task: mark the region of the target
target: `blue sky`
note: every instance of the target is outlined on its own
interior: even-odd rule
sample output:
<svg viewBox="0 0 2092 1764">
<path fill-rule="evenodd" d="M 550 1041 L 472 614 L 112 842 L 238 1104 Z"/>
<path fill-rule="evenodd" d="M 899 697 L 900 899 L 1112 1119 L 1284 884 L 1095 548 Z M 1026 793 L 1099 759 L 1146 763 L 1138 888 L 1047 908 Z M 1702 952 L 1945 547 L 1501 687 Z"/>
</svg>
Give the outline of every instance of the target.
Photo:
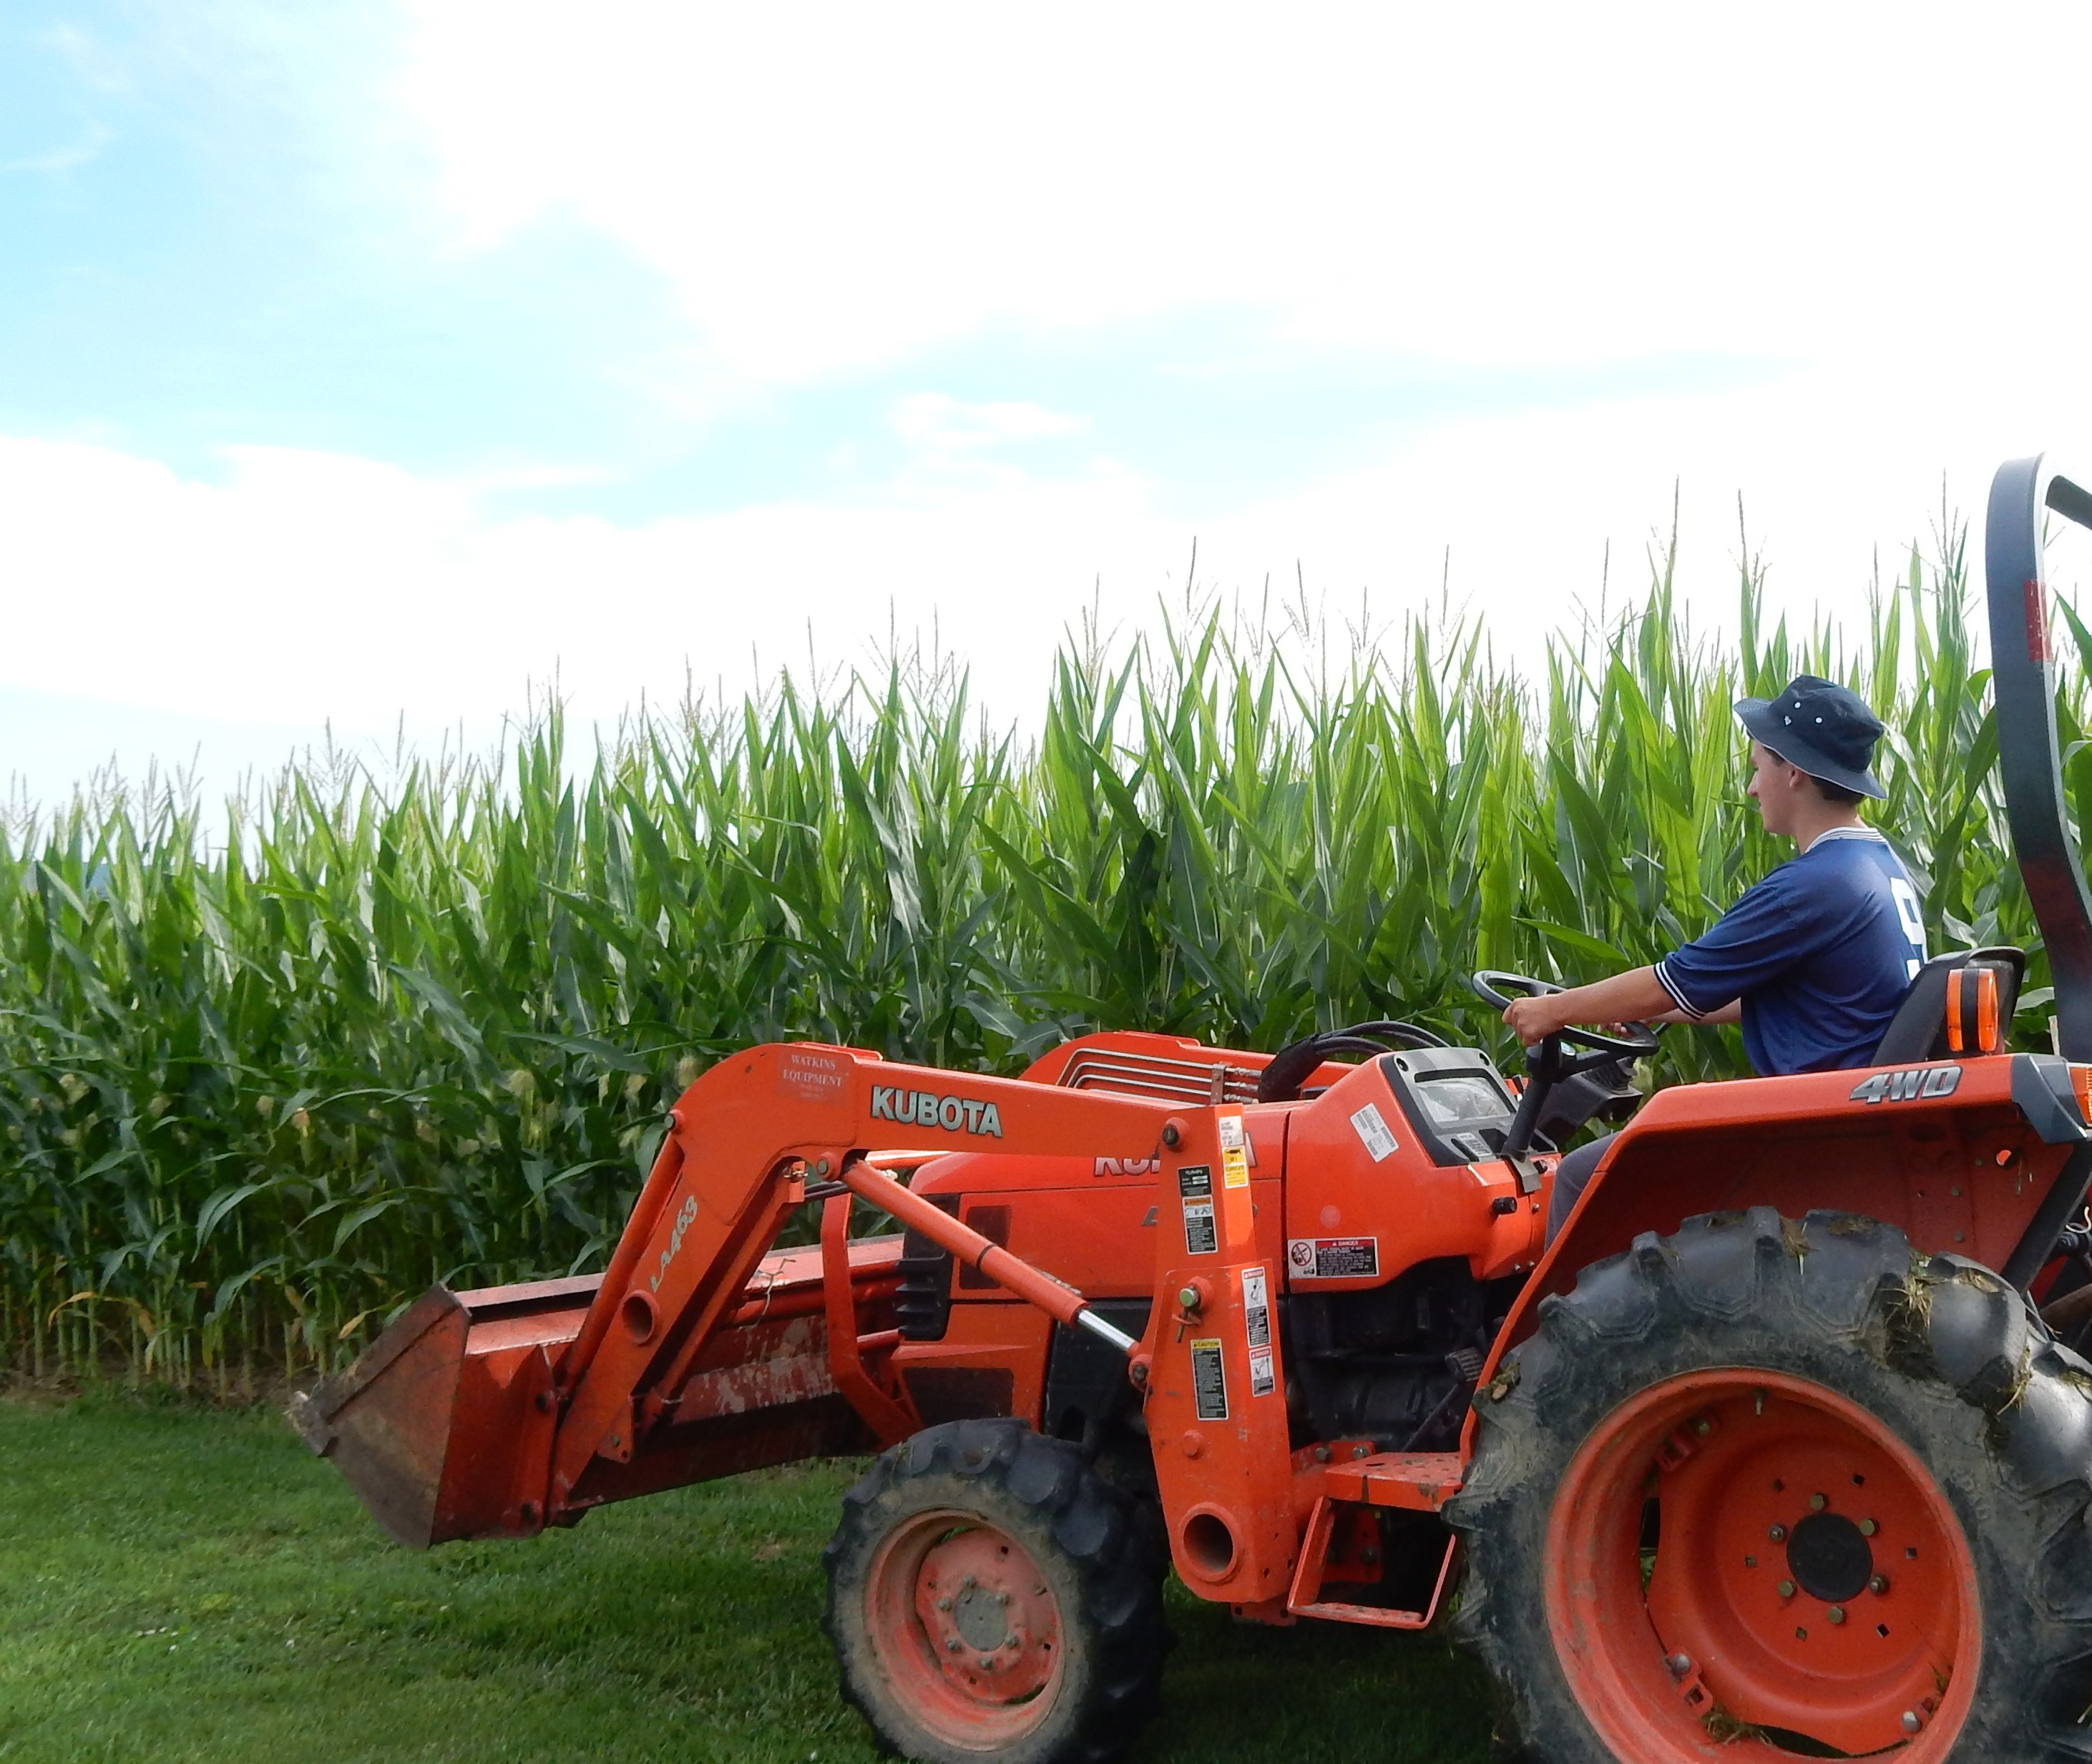
<svg viewBox="0 0 2092 1764">
<path fill-rule="evenodd" d="M 1941 489 L 1973 509 L 1995 459 L 2080 433 L 2092 379 L 2034 321 L 2046 289 L 2081 286 L 2085 253 L 2027 168 L 2081 181 L 2073 11 L 1764 10 L 1740 28 L 1672 8 L 1500 9 L 1471 24 L 1441 9 L 728 9 L 610 0 L 586 12 L 524 0 L 45 4 L 0 4 L 0 585 L 17 639 L 0 652 L 0 772 L 48 799 L 111 752 L 130 770 L 201 754 L 214 780 L 316 734 L 484 736 L 555 674 L 585 717 L 676 692 L 687 670 L 730 691 L 806 649 L 858 661 L 893 627 L 935 629 L 969 663 L 992 711 L 1022 720 L 1057 634 L 1091 599 L 1121 629 L 1143 624 L 1199 540 L 1202 587 L 1222 593 L 1294 576 L 1392 620 L 1450 580 L 1520 648 L 1593 594 L 1608 548 L 1625 577 L 1680 486 L 1691 585 L 1715 621 L 1733 593 L 1738 494 L 1796 604 L 1858 605 L 1876 553 L 1923 537 Z"/>
<path fill-rule="evenodd" d="M 1070 326 L 990 323 L 886 361 L 848 366 L 808 383 L 741 388 L 720 412 L 670 411 L 635 393 L 690 347 L 671 278 L 599 230 L 546 215 L 469 254 L 443 251 L 412 145 L 357 140 L 356 108 L 381 88 L 403 37 L 399 18 L 381 5 L 300 6 L 295 27 L 277 32 L 242 9 L 205 4 L 175 10 L 116 4 L 19 16 L 0 67 L 0 226 L 15 269 L 0 286 L 0 422 L 10 433 L 70 436 L 136 451 L 202 482 L 223 480 L 227 446 L 285 446 L 385 459 L 425 473 L 499 472 L 573 462 L 573 481 L 515 486 L 507 505 L 642 520 L 782 498 L 876 497 L 906 451 L 889 419 L 896 403 L 927 386 L 967 404 L 1049 399 L 1080 414 L 1082 427 L 1004 444 L 1032 469 L 1065 473 L 1102 447 L 1170 494 L 1195 502 L 1291 488 L 1452 416 L 1516 414 L 1627 392 L 1731 387 L 1762 379 L 1779 364 L 1742 354 L 1670 350 L 1596 362 L 1449 361 L 1275 338 L 1269 310 L 1219 299 L 1156 315 Z"/>
<path fill-rule="evenodd" d="M 463 256 L 442 253 L 416 189 L 412 147 L 372 140 L 356 118 L 398 49 L 399 22 L 378 5 L 300 5 L 296 26 L 275 41 L 256 14 L 205 1 L 192 6 L 10 7 L 0 70 L 0 221 L 11 269 L 0 288 L 0 421 L 15 432 L 67 436 L 131 448 L 206 481 L 223 468 L 218 449 L 241 442 L 337 451 L 436 471 L 568 449 L 592 458 L 644 448 L 645 438 L 616 386 L 676 341 L 668 289 L 616 244 L 581 229 L 540 228 L 493 250 Z"/>
</svg>

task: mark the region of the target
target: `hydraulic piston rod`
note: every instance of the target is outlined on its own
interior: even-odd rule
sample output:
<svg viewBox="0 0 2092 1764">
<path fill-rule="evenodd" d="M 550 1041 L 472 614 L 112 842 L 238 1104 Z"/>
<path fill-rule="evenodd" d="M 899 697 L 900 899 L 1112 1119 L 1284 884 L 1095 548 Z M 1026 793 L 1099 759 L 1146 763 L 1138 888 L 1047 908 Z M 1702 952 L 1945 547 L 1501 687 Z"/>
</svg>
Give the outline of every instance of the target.
<svg viewBox="0 0 2092 1764">
<path fill-rule="evenodd" d="M 954 1257 L 1068 1326 L 1085 1331 L 1130 1356 L 1139 1343 L 1091 1309 L 1082 1294 L 979 1233 L 905 1187 L 890 1173 L 861 1159 L 844 1167 L 838 1179 L 854 1193 L 953 1254 Z"/>
</svg>

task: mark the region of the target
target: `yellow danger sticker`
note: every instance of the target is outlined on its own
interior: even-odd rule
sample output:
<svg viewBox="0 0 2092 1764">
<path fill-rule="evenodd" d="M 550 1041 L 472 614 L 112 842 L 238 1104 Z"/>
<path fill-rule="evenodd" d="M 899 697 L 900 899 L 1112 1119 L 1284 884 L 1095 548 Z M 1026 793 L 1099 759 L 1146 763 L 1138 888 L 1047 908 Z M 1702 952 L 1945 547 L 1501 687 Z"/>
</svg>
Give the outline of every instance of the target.
<svg viewBox="0 0 2092 1764">
<path fill-rule="evenodd" d="M 1240 1115 L 1222 1115 L 1217 1119 L 1217 1132 L 1221 1146 L 1224 1187 L 1231 1188 L 1245 1188 L 1250 1184 L 1243 1123 Z"/>
<path fill-rule="evenodd" d="M 1220 1338 L 1193 1339 L 1191 1346 L 1195 1413 L 1199 1421 L 1226 1421 L 1229 1411 L 1222 1346 Z"/>
</svg>

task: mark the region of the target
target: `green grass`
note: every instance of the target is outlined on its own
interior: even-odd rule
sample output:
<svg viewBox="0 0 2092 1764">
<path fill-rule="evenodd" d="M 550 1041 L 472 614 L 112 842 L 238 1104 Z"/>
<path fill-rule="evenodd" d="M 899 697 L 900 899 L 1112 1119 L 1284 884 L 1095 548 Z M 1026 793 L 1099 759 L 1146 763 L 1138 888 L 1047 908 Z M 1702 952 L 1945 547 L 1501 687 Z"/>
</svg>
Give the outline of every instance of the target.
<svg viewBox="0 0 2092 1764">
<path fill-rule="evenodd" d="M 819 1628 L 819 1552 L 853 1466 L 827 1463 L 685 1490 L 599 1512 L 580 1528 L 524 1543 L 464 1544 L 417 1555 L 385 1542 L 330 1469 L 309 1457 L 273 1414 L 210 1412 L 177 1404 L 91 1398 L 61 1404 L 0 1403 L 0 1758 L 45 1764 L 572 1764 L 576 1759 L 865 1762 L 875 1757 L 863 1727 L 836 1697 L 832 1659 Z M 1247 1628 L 1172 1589 L 1178 1645 L 1166 1675 L 1164 1711 L 1133 1754 L 1139 1760 L 1285 1761 L 1352 1755 L 1422 1764 L 1478 1764 L 1487 1754 L 1486 1691 L 1478 1671 L 1441 1641 L 1308 1624 L 1283 1632 Z"/>
</svg>

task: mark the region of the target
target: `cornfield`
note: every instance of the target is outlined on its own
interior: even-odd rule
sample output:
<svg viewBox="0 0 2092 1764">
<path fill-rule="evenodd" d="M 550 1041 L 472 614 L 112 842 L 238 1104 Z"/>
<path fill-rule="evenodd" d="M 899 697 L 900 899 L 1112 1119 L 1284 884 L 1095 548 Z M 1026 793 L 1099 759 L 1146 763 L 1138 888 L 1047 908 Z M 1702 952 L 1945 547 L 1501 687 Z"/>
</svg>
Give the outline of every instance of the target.
<svg viewBox="0 0 2092 1764">
<path fill-rule="evenodd" d="M 257 1378 L 339 1363 L 428 1281 L 478 1284 L 599 1266 L 659 1139 L 665 1107 L 706 1063 L 752 1040 L 818 1037 L 940 1064 L 1011 1070 L 1061 1037 L 1100 1024 L 1141 1026 L 1264 1048 L 1351 1020 L 1411 1016 L 1511 1053 L 1464 982 L 1477 966 L 1577 978 L 1653 959 L 1701 929 L 1780 857 L 1745 800 L 1732 701 L 1807 670 L 1847 679 L 1887 722 L 1880 823 L 1919 876 L 1934 945 L 2008 941 L 2034 949 L 2020 1038 L 2046 1044 L 2045 971 L 2007 841 L 1960 534 L 1949 528 L 1933 558 L 1870 595 L 1865 633 L 1765 628 L 1760 571 L 1745 565 L 1734 641 L 1697 640 L 1679 619 L 1673 548 L 1636 609 L 1554 639 L 1541 677 L 1497 663 L 1483 622 L 1420 615 L 1387 640 L 1195 606 L 1154 641 L 1070 639 L 1031 735 L 987 731 L 952 669 L 897 661 L 884 674 L 638 717 L 585 757 L 569 752 L 556 709 L 534 718 L 499 759 L 404 765 L 391 775 L 308 762 L 208 816 L 192 792 L 107 787 L 0 828 L 0 1356 L 23 1373 L 252 1389 Z M 1659 1080 L 1741 1071 L 1734 1030 L 1668 1037 Z M 2082 671 L 2061 695 L 2066 743 L 2086 726 Z M 2092 759 L 2069 766 L 2076 811 L 2092 810 Z"/>
</svg>

